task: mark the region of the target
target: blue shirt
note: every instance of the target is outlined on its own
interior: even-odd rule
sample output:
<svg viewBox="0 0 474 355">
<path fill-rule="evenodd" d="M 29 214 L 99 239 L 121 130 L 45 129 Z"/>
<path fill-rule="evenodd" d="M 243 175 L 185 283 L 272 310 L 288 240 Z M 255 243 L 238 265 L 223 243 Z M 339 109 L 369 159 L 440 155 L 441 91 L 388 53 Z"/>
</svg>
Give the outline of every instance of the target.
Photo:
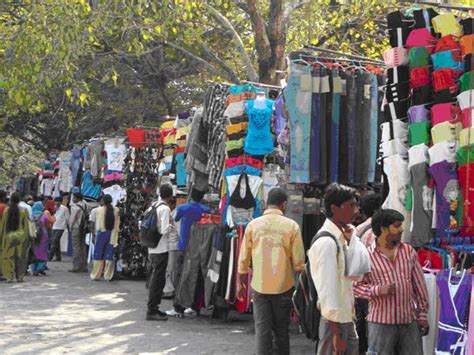
<svg viewBox="0 0 474 355">
<path fill-rule="evenodd" d="M 271 134 L 270 124 L 272 115 L 273 100 L 265 100 L 265 107 L 261 108 L 255 107 L 256 100 L 247 100 L 247 113 L 249 122 L 248 127 L 248 131 L 244 147 L 245 153 L 252 155 L 263 155 L 272 153 L 274 148 L 272 135 Z"/>
<path fill-rule="evenodd" d="M 210 208 L 207 206 L 197 202 L 190 202 L 190 203 L 178 206 L 176 212 L 175 222 L 176 221 L 182 220 L 181 223 L 179 241 L 177 246 L 180 251 L 185 251 L 188 241 L 192 225 L 201 219 L 202 213 L 210 213 Z"/>
</svg>

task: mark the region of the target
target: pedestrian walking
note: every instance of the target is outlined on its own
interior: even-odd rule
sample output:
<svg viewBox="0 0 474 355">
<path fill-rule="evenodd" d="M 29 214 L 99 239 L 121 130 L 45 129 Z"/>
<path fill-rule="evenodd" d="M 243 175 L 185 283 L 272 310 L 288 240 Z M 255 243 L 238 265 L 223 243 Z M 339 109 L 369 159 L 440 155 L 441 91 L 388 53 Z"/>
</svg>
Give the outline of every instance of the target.
<svg viewBox="0 0 474 355">
<path fill-rule="evenodd" d="M 159 191 L 160 197 L 158 201 L 153 204 L 156 209 L 158 229 L 161 235 L 161 239 L 155 248 L 148 248 L 149 260 L 149 267 L 147 277 L 147 283 L 149 295 L 148 298 L 146 320 L 157 321 L 167 320 L 167 316 L 165 312 L 160 311 L 159 307 L 161 302 L 163 290 L 166 282 L 166 270 L 168 262 L 168 236 L 172 228 L 170 224 L 171 212 L 169 205 L 173 197 L 173 189 L 171 185 L 167 184 L 161 186 Z"/>
<path fill-rule="evenodd" d="M 372 223 L 372 229 L 376 237 L 375 242 L 368 247 L 372 268 L 370 272 L 366 274 L 363 280 L 354 284 L 354 292 L 357 297 L 369 299 L 368 334 L 369 352 L 384 354 L 391 354 L 395 353 L 419 355 L 423 355 L 422 342 L 422 336 L 427 335 L 429 331 L 427 319 L 428 307 L 428 293 L 422 269 L 414 249 L 408 244 L 401 242 L 401 238 L 403 230 L 402 225 L 405 217 L 396 210 L 386 209 L 380 211 L 373 216 Z"/>
<path fill-rule="evenodd" d="M 103 273 L 106 281 L 112 280 L 115 266 L 113 261 L 114 255 L 114 249 L 118 244 L 118 235 L 120 223 L 119 209 L 112 205 L 113 200 L 111 196 L 107 194 L 102 199 L 104 205 L 97 208 L 95 223 L 96 228 L 94 248 L 94 259 L 93 268 L 90 275 L 91 279 L 96 281 L 101 279 Z"/>
<path fill-rule="evenodd" d="M 22 282 L 26 271 L 27 260 L 23 250 L 25 242 L 29 235 L 28 214 L 27 210 L 19 207 L 20 197 L 20 193 L 14 193 L 11 197 L 9 205 L 5 210 L 0 225 L 0 240 L 2 243 L 2 253 L 1 258 L 3 275 L 7 280 L 7 282 L 12 282 L 15 276 L 18 282 Z"/>
<path fill-rule="evenodd" d="M 53 260 L 54 257 L 56 261 L 61 261 L 61 249 L 60 244 L 61 238 L 65 230 L 69 230 L 69 225 L 70 213 L 68 208 L 63 204 L 63 200 L 60 196 L 54 199 L 56 211 L 55 214 L 55 221 L 52 227 L 52 235 L 50 244 L 49 255 L 49 261 Z"/>
<path fill-rule="evenodd" d="M 87 212 L 87 205 L 83 200 L 83 195 L 79 192 L 73 193 L 73 203 L 71 207 L 70 219 L 69 224 L 71 229 L 73 248 L 73 254 L 72 269 L 68 272 L 88 272 L 87 265 L 87 246 L 85 241 L 86 227 L 86 223 L 88 223 Z"/>
<path fill-rule="evenodd" d="M 8 200 L 6 191 L 2 190 L 0 190 L 0 222 L 2 218 L 5 210 L 8 206 Z M 0 281 L 4 281 L 7 279 L 3 276 L 2 269 L 2 265 L 1 267 L 2 262 L 0 261 Z M 1 260 L 2 252 L 2 247 L 1 230 L 0 232 L 0 260 Z"/>
<path fill-rule="evenodd" d="M 323 355 L 342 354 L 358 354 L 358 338 L 353 320 L 354 306 L 354 299 L 352 289 L 352 280 L 345 274 L 346 268 L 346 258 L 349 253 L 352 243 L 360 243 L 355 233 L 355 229 L 351 224 L 355 217 L 359 212 L 356 191 L 349 187 L 335 183 L 327 187 L 324 196 L 326 219 L 318 233 L 327 232 L 334 237 L 323 236 L 315 240 L 308 253 L 308 257 L 310 264 L 311 275 L 319 298 L 321 317 L 319 329 L 319 341 L 317 345 L 317 354 Z"/>
<path fill-rule="evenodd" d="M 245 283 L 248 278 L 249 267 L 252 267 L 253 275 L 251 285 L 253 296 L 256 348 L 256 354 L 273 354 L 273 336 L 277 354 L 289 354 L 290 345 L 289 340 L 289 327 L 292 308 L 292 296 L 295 284 L 293 272 L 299 273 L 303 270 L 305 260 L 303 243 L 300 228 L 296 222 L 284 216 L 286 208 L 288 197 L 285 191 L 279 188 L 274 188 L 269 193 L 267 201 L 267 208 L 262 216 L 251 221 L 245 231 L 238 262 L 239 283 L 238 298 L 242 300 L 247 292 Z"/>
<path fill-rule="evenodd" d="M 36 234 L 32 241 L 31 247 L 32 249 L 33 259 L 31 265 L 31 270 L 34 276 L 38 276 L 39 274 L 46 275 L 46 270 L 48 258 L 48 247 L 49 233 L 48 228 L 50 223 L 54 223 L 54 218 L 49 211 L 45 211 L 44 207 L 42 202 L 38 201 L 33 205 L 32 210 L 33 219 L 35 222 L 35 226 Z"/>
</svg>

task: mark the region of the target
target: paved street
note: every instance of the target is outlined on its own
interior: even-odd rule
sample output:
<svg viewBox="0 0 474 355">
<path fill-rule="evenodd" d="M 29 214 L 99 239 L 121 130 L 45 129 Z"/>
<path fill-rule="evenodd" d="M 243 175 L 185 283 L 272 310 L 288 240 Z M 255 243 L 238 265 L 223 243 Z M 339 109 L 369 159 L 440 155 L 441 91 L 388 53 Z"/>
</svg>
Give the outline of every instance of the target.
<svg viewBox="0 0 474 355">
<path fill-rule="evenodd" d="M 252 354 L 254 350 L 254 333 L 252 316 L 230 312 L 227 322 L 211 319 L 209 315 L 182 319 L 170 319 L 166 322 L 148 322 L 144 320 L 145 314 L 146 292 L 143 281 L 92 282 L 86 274 L 72 274 L 67 272 L 71 262 L 49 262 L 50 269 L 48 276 L 27 277 L 24 284 L 0 282 L 0 353 L 62 353 L 66 352 L 83 353 L 151 353 L 174 354 Z M 292 326 L 291 350 L 295 354 L 308 354 L 313 352 L 313 344 L 302 335 L 296 334 L 296 327 Z M 170 309 L 171 301 L 165 300 L 162 309 Z"/>
</svg>

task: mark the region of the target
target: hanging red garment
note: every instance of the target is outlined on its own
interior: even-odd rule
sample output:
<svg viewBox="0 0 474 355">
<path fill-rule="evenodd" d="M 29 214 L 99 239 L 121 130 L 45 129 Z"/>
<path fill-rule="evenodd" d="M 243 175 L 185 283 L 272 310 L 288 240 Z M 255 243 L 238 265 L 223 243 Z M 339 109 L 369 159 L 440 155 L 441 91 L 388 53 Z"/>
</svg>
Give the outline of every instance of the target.
<svg viewBox="0 0 474 355">
<path fill-rule="evenodd" d="M 145 130 L 140 128 L 127 128 L 126 132 L 128 139 L 129 146 L 136 148 L 143 148 L 145 145 Z"/>
<path fill-rule="evenodd" d="M 420 263 L 423 267 L 427 267 L 433 269 L 443 269 L 443 260 L 441 255 L 433 251 L 428 250 L 424 249 L 420 249 L 417 253 Z"/>
<path fill-rule="evenodd" d="M 462 194 L 462 224 L 461 228 L 460 235 L 464 237 L 473 236 L 474 234 L 474 162 L 459 167 L 458 170 L 459 183 L 461 188 Z"/>
</svg>

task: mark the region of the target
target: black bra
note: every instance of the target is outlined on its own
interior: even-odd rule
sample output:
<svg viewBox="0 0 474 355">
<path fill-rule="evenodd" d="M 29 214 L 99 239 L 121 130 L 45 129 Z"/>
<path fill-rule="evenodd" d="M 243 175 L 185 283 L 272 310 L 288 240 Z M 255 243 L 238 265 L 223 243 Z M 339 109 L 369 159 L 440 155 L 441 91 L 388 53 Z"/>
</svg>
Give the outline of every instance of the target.
<svg viewBox="0 0 474 355">
<path fill-rule="evenodd" d="M 237 185 L 230 198 L 229 204 L 234 207 L 239 208 L 247 209 L 247 210 L 255 207 L 255 199 L 251 192 L 248 175 L 246 173 L 242 173 L 239 178 Z M 246 189 L 245 196 L 242 198 L 240 194 L 240 190 L 242 179 L 245 176 Z"/>
</svg>

